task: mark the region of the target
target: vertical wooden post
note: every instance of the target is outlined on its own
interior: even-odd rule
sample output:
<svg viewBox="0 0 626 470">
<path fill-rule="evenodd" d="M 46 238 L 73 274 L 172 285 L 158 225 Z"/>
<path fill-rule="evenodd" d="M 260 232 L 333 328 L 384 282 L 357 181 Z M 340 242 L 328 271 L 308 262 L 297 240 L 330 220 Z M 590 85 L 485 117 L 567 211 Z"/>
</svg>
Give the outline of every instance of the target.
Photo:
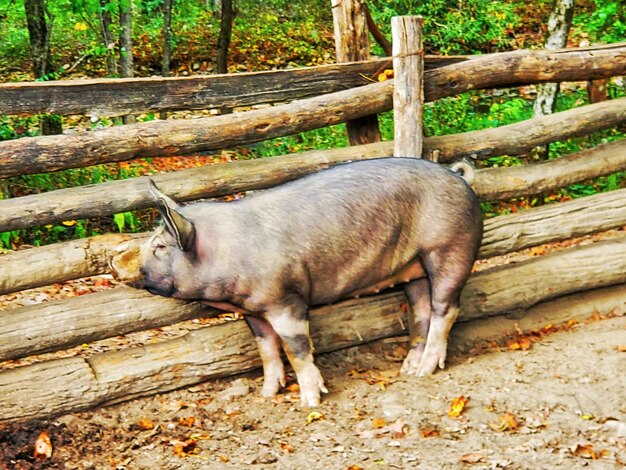
<svg viewBox="0 0 626 470">
<path fill-rule="evenodd" d="M 332 6 L 337 63 L 370 60 L 369 39 L 364 0 L 331 0 Z M 348 137 L 351 145 L 379 142 L 381 138 L 376 114 L 347 122 Z"/>
<path fill-rule="evenodd" d="M 394 156 L 421 158 L 423 142 L 423 105 L 424 101 L 423 82 L 424 65 L 423 61 L 422 28 L 423 20 L 421 16 L 403 16 L 391 18 L 392 32 L 394 81 L 393 107 L 394 111 Z"/>
</svg>

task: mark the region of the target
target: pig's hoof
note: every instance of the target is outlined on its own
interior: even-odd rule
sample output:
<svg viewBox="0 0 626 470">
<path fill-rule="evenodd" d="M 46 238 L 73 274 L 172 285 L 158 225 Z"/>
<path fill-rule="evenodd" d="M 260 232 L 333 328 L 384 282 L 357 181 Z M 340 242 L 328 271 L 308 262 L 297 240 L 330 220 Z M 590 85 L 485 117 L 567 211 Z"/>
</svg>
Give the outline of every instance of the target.
<svg viewBox="0 0 626 470">
<path fill-rule="evenodd" d="M 407 375 L 417 375 L 421 361 L 423 353 L 423 348 L 411 348 L 408 353 L 402 365 L 400 372 Z"/>
<path fill-rule="evenodd" d="M 312 364 L 298 374 L 298 380 L 300 388 L 301 400 L 301 405 L 312 407 L 320 405 L 321 393 L 328 393 L 328 391 L 324 384 L 324 381 L 318 369 Z"/>
<path fill-rule="evenodd" d="M 283 369 L 274 373 L 266 373 L 264 379 L 262 390 L 261 392 L 263 397 L 270 398 L 275 397 L 281 387 L 285 387 L 286 383 L 285 375 Z"/>
<path fill-rule="evenodd" d="M 421 360 L 417 373 L 420 377 L 433 374 L 438 366 L 442 369 L 445 367 L 447 344 L 445 341 L 434 346 L 431 344 L 427 344 L 423 354 Z"/>
</svg>

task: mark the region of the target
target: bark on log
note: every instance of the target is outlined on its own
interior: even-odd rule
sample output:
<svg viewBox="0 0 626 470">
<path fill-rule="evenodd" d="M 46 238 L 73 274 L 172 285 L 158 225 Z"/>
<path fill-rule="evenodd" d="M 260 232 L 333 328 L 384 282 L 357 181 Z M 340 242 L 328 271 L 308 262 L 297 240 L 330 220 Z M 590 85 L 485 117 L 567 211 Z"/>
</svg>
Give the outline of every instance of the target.
<svg viewBox="0 0 626 470">
<path fill-rule="evenodd" d="M 325 95 L 271 108 L 232 115 L 171 122 L 148 122 L 67 136 L 52 136 L 26 138 L 0 143 L 0 178 L 18 175 L 50 171 L 143 157 L 169 156 L 230 147 L 310 130 L 385 111 L 391 108 L 393 83 L 389 81 L 370 85 L 365 89 L 354 89 Z M 445 67 L 425 74 L 425 99 L 429 101 L 456 93 L 454 77 L 460 71 L 466 74 L 465 80 L 468 89 L 482 88 L 497 81 L 498 73 L 503 67 L 502 63 L 493 64 L 494 55 L 487 58 L 487 68 L 482 58 L 470 60 L 451 67 Z M 560 122 L 555 119 L 583 119 L 582 123 L 567 122 L 565 136 L 581 135 L 621 123 L 626 112 L 623 99 L 584 107 L 585 111 L 573 110 L 552 116 L 552 121 L 545 117 L 546 131 L 558 130 Z M 626 73 L 626 46 L 622 49 L 611 49 L 611 74 Z M 613 120 L 604 124 L 596 121 L 586 131 L 581 125 L 585 119 L 597 119 L 593 111 L 613 113 Z M 462 155 L 484 158 L 494 155 L 493 150 L 481 155 L 475 152 L 482 148 L 479 143 L 470 140 L 469 150 Z M 516 133 L 497 138 L 518 138 L 535 125 L 521 123 L 510 129 Z M 526 67 L 530 61 L 539 70 L 543 64 L 538 54 L 517 57 Z M 604 65 L 602 52 L 589 61 L 596 68 L 584 75 L 584 80 L 589 78 Z M 526 139 L 541 145 L 551 140 L 544 135 Z M 432 151 L 447 142 L 455 147 L 457 142 L 434 139 Z M 440 151 L 443 161 L 452 157 L 445 152 L 450 150 L 444 146 Z M 477 74 L 475 63 L 480 61 L 485 78 Z M 504 153 L 514 154 L 518 151 L 514 145 L 509 145 Z M 544 53 L 543 60 L 558 57 L 560 53 L 553 53 L 552 57 Z M 468 133 L 468 138 L 483 136 L 476 130 L 477 134 Z M 534 73 L 543 80 L 549 74 Z M 579 68 L 586 65 L 582 58 L 577 64 Z M 576 75 L 570 72 L 560 77 Z M 490 146 L 497 146 L 497 142 L 490 142 Z M 493 76 L 488 74 L 489 67 Z"/>
<path fill-rule="evenodd" d="M 473 319 L 492 315 L 503 312 L 522 311 L 540 302 L 561 296 L 594 288 L 626 283 L 626 236 L 618 239 L 567 249 L 511 265 L 507 265 L 479 272 L 471 276 L 462 293 L 461 302 L 463 319 Z M 511 279 L 517 281 L 512 284 Z"/>
<path fill-rule="evenodd" d="M 84 358 L 73 358 L 54 360 L 6 371 L 0 372 L 0 422 L 46 417 L 124 401 L 199 383 L 205 380 L 239 373 L 259 366 L 260 362 L 253 336 L 240 320 L 193 331 L 178 339 L 131 349 Z M 398 294 L 386 294 L 365 300 L 353 300 L 314 310 L 311 316 L 311 331 L 318 353 L 344 348 L 381 338 L 405 333 L 405 321 L 400 311 L 405 296 Z M 590 312 L 596 309 L 604 313 L 606 308 L 622 313 L 626 312 L 625 292 L 626 285 L 622 284 L 597 292 L 577 294 L 563 300 L 554 301 L 537 308 L 550 312 L 555 311 L 562 317 L 563 310 L 578 302 L 581 295 L 588 299 L 590 294 L 594 300 L 587 303 Z M 463 328 L 462 323 L 453 329 L 451 347 L 455 348 L 455 328 Z"/>
<path fill-rule="evenodd" d="M 263 189 L 292 180 L 341 162 L 392 156 L 393 141 L 329 150 L 304 152 L 297 154 L 190 169 L 153 177 L 164 192 L 181 201 L 221 196 L 236 192 Z M 65 189 L 34 195 L 0 201 L 0 232 L 88 217 L 105 216 L 150 206 L 153 202 L 147 190 L 147 178 L 135 178 L 96 185 Z M 503 199 L 546 191 L 586 179 L 626 170 L 626 139 L 533 166 L 493 169 L 476 171 L 476 178 L 472 184 L 476 193 L 484 200 Z M 497 137 L 504 128 L 490 129 L 482 131 L 485 142 L 498 142 Z M 541 139 L 541 119 L 531 129 L 530 145 Z M 480 135 L 473 134 L 473 141 L 481 142 Z M 463 151 L 461 147 L 455 150 L 449 148 L 450 152 Z M 489 150 L 497 154 L 499 146 Z M 427 146 L 432 141 L 425 138 Z M 506 130 L 509 135 L 515 132 Z"/>
<path fill-rule="evenodd" d="M 626 188 L 620 190 L 598 194 L 562 203 L 535 208 L 519 213 L 500 216 L 485 220 L 484 225 L 484 233 L 479 254 L 480 259 L 495 256 L 550 242 L 566 240 L 575 237 L 622 227 L 626 227 Z"/>
<path fill-rule="evenodd" d="M 19 175 L 54 171 L 109 162 L 117 162 L 136 158 L 175 155 L 232 147 L 328 126 L 375 113 L 377 109 L 391 108 L 391 94 L 378 93 L 385 84 L 367 85 L 370 92 L 366 93 L 357 88 L 269 108 L 207 118 L 140 123 L 69 135 L 59 136 L 31 137 L 0 143 L 0 178 Z"/>
<path fill-rule="evenodd" d="M 215 312 L 192 303 L 180 312 L 177 301 L 148 295 L 144 292 L 124 289 L 112 294 L 102 293 L 25 308 L 21 308 L 0 312 L 0 360 L 42 353 L 66 348 L 87 342 L 171 323 L 180 319 L 211 315 Z M 549 299 L 574 292 L 626 282 L 626 237 L 615 240 L 561 251 L 517 264 L 504 266 L 473 274 L 464 290 L 461 298 L 463 318 L 475 318 L 520 310 Z M 349 301 L 351 305 L 367 308 L 368 303 L 377 300 L 370 298 Z M 527 279 L 525 283 L 511 284 L 510 278 Z M 404 295 L 398 292 L 396 302 L 401 303 Z"/>
<path fill-rule="evenodd" d="M 427 72 L 425 82 L 425 93 L 427 101 L 436 87 L 438 98 L 455 95 L 471 90 L 498 87 L 510 87 L 538 83 L 572 81 L 585 81 L 600 78 L 623 75 L 626 70 L 626 43 L 621 42 L 595 48 L 564 49 L 559 51 L 531 51 L 525 50 L 478 56 L 469 61 Z M 594 75 L 588 79 L 580 78 L 586 74 Z M 605 75 L 597 78 L 596 74 Z"/>
<path fill-rule="evenodd" d="M 626 138 L 610 143 L 601 145 L 556 159 L 536 164 L 514 167 L 485 169 L 477 172 L 477 177 L 472 184 L 474 190 L 482 200 L 501 200 L 555 190 L 583 180 L 626 170 Z"/>
<path fill-rule="evenodd" d="M 377 59 L 371 61 L 282 70 L 194 77 L 111 79 L 87 79 L 39 82 L 0 83 L 0 114 L 29 115 L 44 113 L 71 114 L 83 114 L 96 117 L 116 116 L 131 113 L 141 113 L 159 111 L 194 110 L 244 107 L 297 100 L 370 84 L 380 70 L 390 66 L 390 59 Z M 425 60 L 425 69 L 432 69 L 469 60 L 466 56 L 447 57 L 427 56 Z"/>
<path fill-rule="evenodd" d="M 205 109 L 245 106 L 294 100 L 368 84 L 366 77 L 375 78 L 375 73 L 392 65 L 389 58 L 352 64 L 328 65 L 309 68 L 238 74 L 230 76 L 117 79 L 103 79 L 0 84 L 0 114 L 30 115 L 44 113 L 71 114 L 85 114 L 99 117 L 164 110 Z M 622 43 L 590 48 L 573 49 L 547 53 L 543 51 L 519 51 L 493 54 L 483 57 L 458 56 L 454 57 L 425 56 L 425 68 L 429 70 L 465 61 L 469 58 L 482 61 L 475 67 L 448 70 L 436 80 L 433 74 L 427 73 L 429 83 L 426 87 L 426 98 L 432 100 L 477 88 L 514 86 L 522 84 L 555 81 L 584 81 L 622 75 L 626 72 L 626 45 Z M 464 84 L 459 81 L 468 77 L 472 79 Z M 447 87 L 437 95 L 436 88 Z"/>
<path fill-rule="evenodd" d="M 160 111 L 192 110 L 246 107 L 261 104 L 290 101 L 343 90 L 372 83 L 367 77 L 373 76 L 384 64 L 385 60 L 336 65 L 326 65 L 308 68 L 224 75 L 193 77 L 114 79 L 89 79 L 43 82 L 11 83 L 0 84 L 0 114 L 30 115 L 40 113 L 84 114 L 95 117 L 117 116 L 132 112 L 137 113 Z M 431 67 L 446 65 L 449 61 L 440 61 L 433 58 L 428 62 Z"/>
<path fill-rule="evenodd" d="M 213 316 L 220 312 L 197 302 L 186 302 L 173 299 L 157 297 L 143 290 L 122 287 L 106 291 L 25 307 L 21 307 L 0 312 L 0 361 L 49 352 L 132 332 L 169 325 L 178 322 L 205 316 Z"/>
<path fill-rule="evenodd" d="M 518 331 L 527 332 L 540 329 L 548 325 L 557 325 L 573 320 L 581 322 L 587 319 L 596 312 L 602 315 L 626 315 L 626 284 L 619 285 L 572 294 L 531 307 L 520 314 L 501 315 L 457 323 L 452 329 L 449 342 L 450 350 L 465 353 L 476 350 L 479 342 L 489 339 L 494 339 L 494 334 L 500 337 L 504 336 L 515 335 Z"/>
<path fill-rule="evenodd" d="M 626 97 L 623 98 L 576 108 L 546 116 L 542 116 L 497 128 L 428 138 L 425 142 L 425 153 L 429 155 L 438 151 L 439 161 L 448 161 L 454 158 L 467 158 L 483 159 L 503 155 L 519 155 L 538 145 L 542 145 L 555 141 L 589 134 L 597 131 L 614 127 L 626 122 Z"/>
<path fill-rule="evenodd" d="M 370 60 L 369 34 L 366 18 L 366 6 L 364 0 L 332 0 L 332 7 L 336 56 L 337 63 Z M 376 114 L 364 116 L 346 122 L 349 144 L 354 145 L 379 142 L 381 137 Z"/>
<path fill-rule="evenodd" d="M 423 126 L 424 105 L 423 74 L 422 16 L 392 17 L 394 84 L 393 104 L 394 112 L 394 157 L 421 157 L 424 137 Z"/>
<path fill-rule="evenodd" d="M 108 259 L 112 250 L 125 241 L 138 237 L 138 235 L 120 234 L 108 234 L 106 235 L 71 241 L 46 246 L 6 253 L 0 256 L 0 295 L 18 291 L 109 272 Z"/>
</svg>

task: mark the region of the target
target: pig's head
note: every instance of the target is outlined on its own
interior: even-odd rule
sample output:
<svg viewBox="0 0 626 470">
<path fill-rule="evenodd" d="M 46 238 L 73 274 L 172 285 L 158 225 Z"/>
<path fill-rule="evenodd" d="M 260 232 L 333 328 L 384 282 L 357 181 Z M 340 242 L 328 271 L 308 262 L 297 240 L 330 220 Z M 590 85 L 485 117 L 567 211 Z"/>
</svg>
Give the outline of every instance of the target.
<svg viewBox="0 0 626 470">
<path fill-rule="evenodd" d="M 126 244 L 120 247 L 114 255 L 110 263 L 114 276 L 132 287 L 143 288 L 154 294 L 170 297 L 176 294 L 179 290 L 179 284 L 184 278 L 184 272 L 194 261 L 195 229 L 193 223 L 179 213 L 180 206 L 173 200 L 159 191 L 154 182 L 150 179 L 150 191 L 155 200 L 162 219 L 162 225 L 156 229 L 152 236 L 140 246 L 136 244 L 132 245 Z"/>
</svg>

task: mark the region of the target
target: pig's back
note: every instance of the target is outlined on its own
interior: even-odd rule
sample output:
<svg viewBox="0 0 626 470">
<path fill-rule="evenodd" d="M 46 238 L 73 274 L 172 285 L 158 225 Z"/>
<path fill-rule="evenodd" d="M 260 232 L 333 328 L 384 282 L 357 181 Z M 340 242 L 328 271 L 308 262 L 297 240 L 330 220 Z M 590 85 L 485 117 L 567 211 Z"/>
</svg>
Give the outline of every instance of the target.
<svg viewBox="0 0 626 470">
<path fill-rule="evenodd" d="M 314 281 L 311 287 L 313 304 L 334 301 L 347 293 L 369 285 L 396 272 L 424 252 L 443 244 L 454 243 L 459 233 L 474 233 L 479 242 L 482 223 L 479 205 L 475 195 L 463 179 L 440 165 L 418 159 L 406 158 L 389 158 L 363 161 L 337 166 L 264 192 L 247 200 L 249 226 L 253 229 L 251 236 L 262 233 L 268 250 L 280 250 L 280 259 L 287 260 L 297 270 L 300 265 Z M 477 251 L 477 244 L 473 243 L 468 249 Z M 263 252 L 264 247 L 256 247 Z"/>
</svg>

